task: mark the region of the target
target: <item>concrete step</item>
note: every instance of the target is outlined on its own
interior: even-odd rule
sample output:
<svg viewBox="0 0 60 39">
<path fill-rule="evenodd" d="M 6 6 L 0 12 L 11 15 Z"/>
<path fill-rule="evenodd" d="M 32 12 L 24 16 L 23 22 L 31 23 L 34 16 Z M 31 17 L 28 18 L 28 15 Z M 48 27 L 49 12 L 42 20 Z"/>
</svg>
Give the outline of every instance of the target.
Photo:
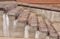
<svg viewBox="0 0 60 39">
<path fill-rule="evenodd" d="M 37 30 L 37 26 L 31 26 L 29 30 L 29 32 L 33 33 L 34 32 Z"/>
<path fill-rule="evenodd" d="M 38 36 L 39 39 L 46 39 L 47 37 L 47 33 L 43 32 L 40 32 Z M 29 32 L 29 38 L 34 38 L 38 39 L 34 36 L 36 36 L 36 30 L 35 32 L 31 33 L 33 32 Z M 38 33 L 37 32 L 37 34 L 38 34 Z"/>
<path fill-rule="evenodd" d="M 12 32 L 10 35 L 10 37 L 20 38 L 24 38 L 24 32 Z"/>
<path fill-rule="evenodd" d="M 38 16 L 38 22 L 39 30 L 43 32 L 46 32 L 47 34 L 48 30 L 47 25 L 46 24 L 43 18 L 44 17 Z"/>
<path fill-rule="evenodd" d="M 60 23 L 59 22 L 55 22 L 52 24 L 58 33 L 59 37 L 59 39 L 60 39 Z"/>
<path fill-rule="evenodd" d="M 29 38 L 35 38 L 35 34 L 37 29 L 37 26 L 30 26 L 30 29 L 28 30 L 29 34 Z"/>
<path fill-rule="evenodd" d="M 40 32 L 39 38 L 42 39 L 46 39 L 47 37 L 47 33 L 43 32 Z"/>
<path fill-rule="evenodd" d="M 20 38 L 8 37 L 0 37 L 2 39 L 36 39 L 34 38 Z"/>
<path fill-rule="evenodd" d="M 28 19 L 28 24 L 31 26 L 37 26 L 37 17 L 36 13 L 31 13 Z"/>
<path fill-rule="evenodd" d="M 34 33 L 30 33 L 29 31 L 29 38 L 35 38 L 35 31 Z"/>
<path fill-rule="evenodd" d="M 40 33 L 39 38 L 42 39 L 46 39 L 46 38 L 48 34 L 48 30 L 45 22 L 42 16 L 38 16 L 38 25 Z"/>
<path fill-rule="evenodd" d="M 23 23 L 19 23 L 21 22 L 17 23 L 16 27 L 14 29 L 13 26 L 10 26 L 10 31 L 14 30 L 17 31 L 24 31 L 25 25 L 27 24 Z"/>
<path fill-rule="evenodd" d="M 49 35 L 50 39 L 58 39 L 58 34 L 56 30 L 53 26 L 51 22 L 49 20 L 45 20 L 46 23 L 49 31 Z"/>
<path fill-rule="evenodd" d="M 24 9 L 24 11 L 19 15 L 18 20 L 21 22 L 27 22 L 28 20 L 28 18 L 30 14 L 30 10 L 28 9 Z"/>
</svg>

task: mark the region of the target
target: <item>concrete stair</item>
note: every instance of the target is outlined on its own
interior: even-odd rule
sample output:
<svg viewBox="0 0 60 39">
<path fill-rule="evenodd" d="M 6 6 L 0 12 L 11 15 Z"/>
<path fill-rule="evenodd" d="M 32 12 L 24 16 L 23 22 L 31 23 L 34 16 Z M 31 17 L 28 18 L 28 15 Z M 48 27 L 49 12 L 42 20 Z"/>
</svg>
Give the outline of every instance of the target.
<svg viewBox="0 0 60 39">
<path fill-rule="evenodd" d="M 35 34 L 37 30 L 37 27 L 35 26 L 31 26 L 29 30 L 29 38 L 35 38 Z"/>
<path fill-rule="evenodd" d="M 14 16 L 10 16 L 10 37 L 12 37 L 23 38 L 24 36 L 24 31 L 25 23 L 20 22 L 18 21 L 16 25 L 16 28 L 13 28 L 13 23 L 15 19 L 15 17 Z"/>
<path fill-rule="evenodd" d="M 49 38 L 52 39 L 58 39 L 59 37 L 57 36 L 59 36 L 56 29 L 54 27 L 50 21 L 46 20 L 45 22 L 46 22 L 49 32 Z"/>
<path fill-rule="evenodd" d="M 24 36 L 24 30 L 26 23 L 23 23 L 18 21 L 15 28 L 13 27 L 13 23 L 15 19 L 13 19 L 13 16 L 10 21 L 10 37 L 14 37 L 23 38 Z"/>
<path fill-rule="evenodd" d="M 8 32 L 6 33 L 6 36 L 4 36 L 4 31 L 3 31 L 3 28 L 4 26 L 3 26 L 3 13 L 4 13 L 4 11 L 0 11 L 0 37 L 3 37 L 4 36 L 4 37 L 11 37 L 11 38 L 29 39 L 32 38 L 32 39 L 58 39 L 59 38 L 60 39 L 60 30 L 56 26 L 58 25 L 55 26 L 54 24 L 52 25 L 52 23 L 48 20 L 47 19 L 50 19 L 50 16 L 48 18 L 47 15 L 48 13 L 46 13 L 46 14 L 44 13 L 45 11 L 44 10 L 42 10 L 42 14 L 45 14 L 45 17 L 47 17 L 47 19 L 45 19 L 43 18 L 44 16 L 40 16 L 41 15 L 41 11 L 39 15 L 37 15 L 38 14 L 32 11 L 31 13 L 31 9 L 28 8 L 25 8 L 25 7 L 20 7 L 20 6 L 17 6 L 17 4 L 15 5 L 14 3 L 12 5 L 14 5 L 15 7 L 14 7 L 10 5 L 10 6 L 7 7 L 8 4 L 7 3 L 5 7 L 7 7 L 8 9 L 6 9 L 8 11 L 7 13 L 9 14 L 7 14 L 9 16 L 9 23 L 10 24 L 9 27 L 7 28 Z M 28 25 L 27 29 L 29 27 L 28 33 L 29 32 L 29 37 L 25 38 L 25 27 L 26 27 L 26 25 Z M 14 25 L 14 22 L 16 22 L 17 21 L 17 23 Z M 49 12 L 50 15 L 50 12 L 49 11 L 46 11 L 46 12 Z M 9 33 L 9 36 L 7 35 Z M 12 8 L 14 8 L 13 10 Z M 52 26 L 54 26 L 53 28 Z M 11 9 L 10 8 L 11 7 Z M 56 28 L 54 29 L 54 28 Z M 37 31 L 39 31 L 37 32 Z M 36 34 L 36 33 L 38 33 Z M 5 3 L 6 3 L 6 2 Z M 3 4 L 4 4 L 4 3 Z M 10 3 L 9 3 L 10 4 Z M 16 6 L 17 6 L 17 7 Z M 3 7 L 2 7 L 3 8 Z M 12 10 L 11 9 L 12 9 Z M 9 11 L 8 10 L 9 10 Z M 59 26 L 60 26 L 60 25 Z M 59 36 L 59 37 L 58 37 Z"/>
<path fill-rule="evenodd" d="M 58 22 L 56 22 L 52 24 L 55 29 L 56 29 L 59 36 L 59 39 L 60 39 L 60 23 Z"/>
<path fill-rule="evenodd" d="M 45 22 L 43 17 L 39 16 L 38 17 L 38 24 L 40 33 L 39 38 L 42 39 L 46 39 L 48 36 L 48 30 Z"/>
<path fill-rule="evenodd" d="M 14 37 L 23 38 L 24 36 L 24 29 L 25 23 L 23 23 L 19 21 L 17 21 L 16 25 L 14 25 L 14 21 L 16 21 L 16 19 L 15 19 L 17 12 L 18 14 L 22 12 L 19 11 L 20 10 L 19 7 L 16 9 L 18 11 L 15 12 L 14 13 L 15 10 L 12 10 L 12 13 L 9 12 L 10 24 L 10 37 Z"/>
</svg>

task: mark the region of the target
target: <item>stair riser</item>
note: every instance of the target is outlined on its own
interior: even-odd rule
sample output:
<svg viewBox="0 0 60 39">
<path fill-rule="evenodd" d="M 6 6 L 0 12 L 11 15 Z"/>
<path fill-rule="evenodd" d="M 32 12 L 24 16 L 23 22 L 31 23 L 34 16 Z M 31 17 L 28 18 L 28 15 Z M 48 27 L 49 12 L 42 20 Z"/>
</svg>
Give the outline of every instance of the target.
<svg viewBox="0 0 60 39">
<path fill-rule="evenodd" d="M 24 32 L 19 32 L 21 33 L 17 32 L 15 32 L 11 34 L 11 37 L 15 37 L 22 38 L 24 37 Z"/>
<path fill-rule="evenodd" d="M 35 32 L 37 29 L 38 28 L 34 26 L 34 27 L 31 26 L 29 30 L 29 32 Z"/>
<path fill-rule="evenodd" d="M 35 33 L 29 33 L 29 38 L 35 38 Z"/>
<path fill-rule="evenodd" d="M 2 16 L 4 12 L 5 11 L 0 11 L 0 15 Z"/>
<path fill-rule="evenodd" d="M 56 37 L 49 37 L 49 39 L 59 39 Z"/>
<path fill-rule="evenodd" d="M 41 32 L 40 33 L 39 38 L 42 39 L 46 39 L 47 35 L 47 33 Z"/>
</svg>

